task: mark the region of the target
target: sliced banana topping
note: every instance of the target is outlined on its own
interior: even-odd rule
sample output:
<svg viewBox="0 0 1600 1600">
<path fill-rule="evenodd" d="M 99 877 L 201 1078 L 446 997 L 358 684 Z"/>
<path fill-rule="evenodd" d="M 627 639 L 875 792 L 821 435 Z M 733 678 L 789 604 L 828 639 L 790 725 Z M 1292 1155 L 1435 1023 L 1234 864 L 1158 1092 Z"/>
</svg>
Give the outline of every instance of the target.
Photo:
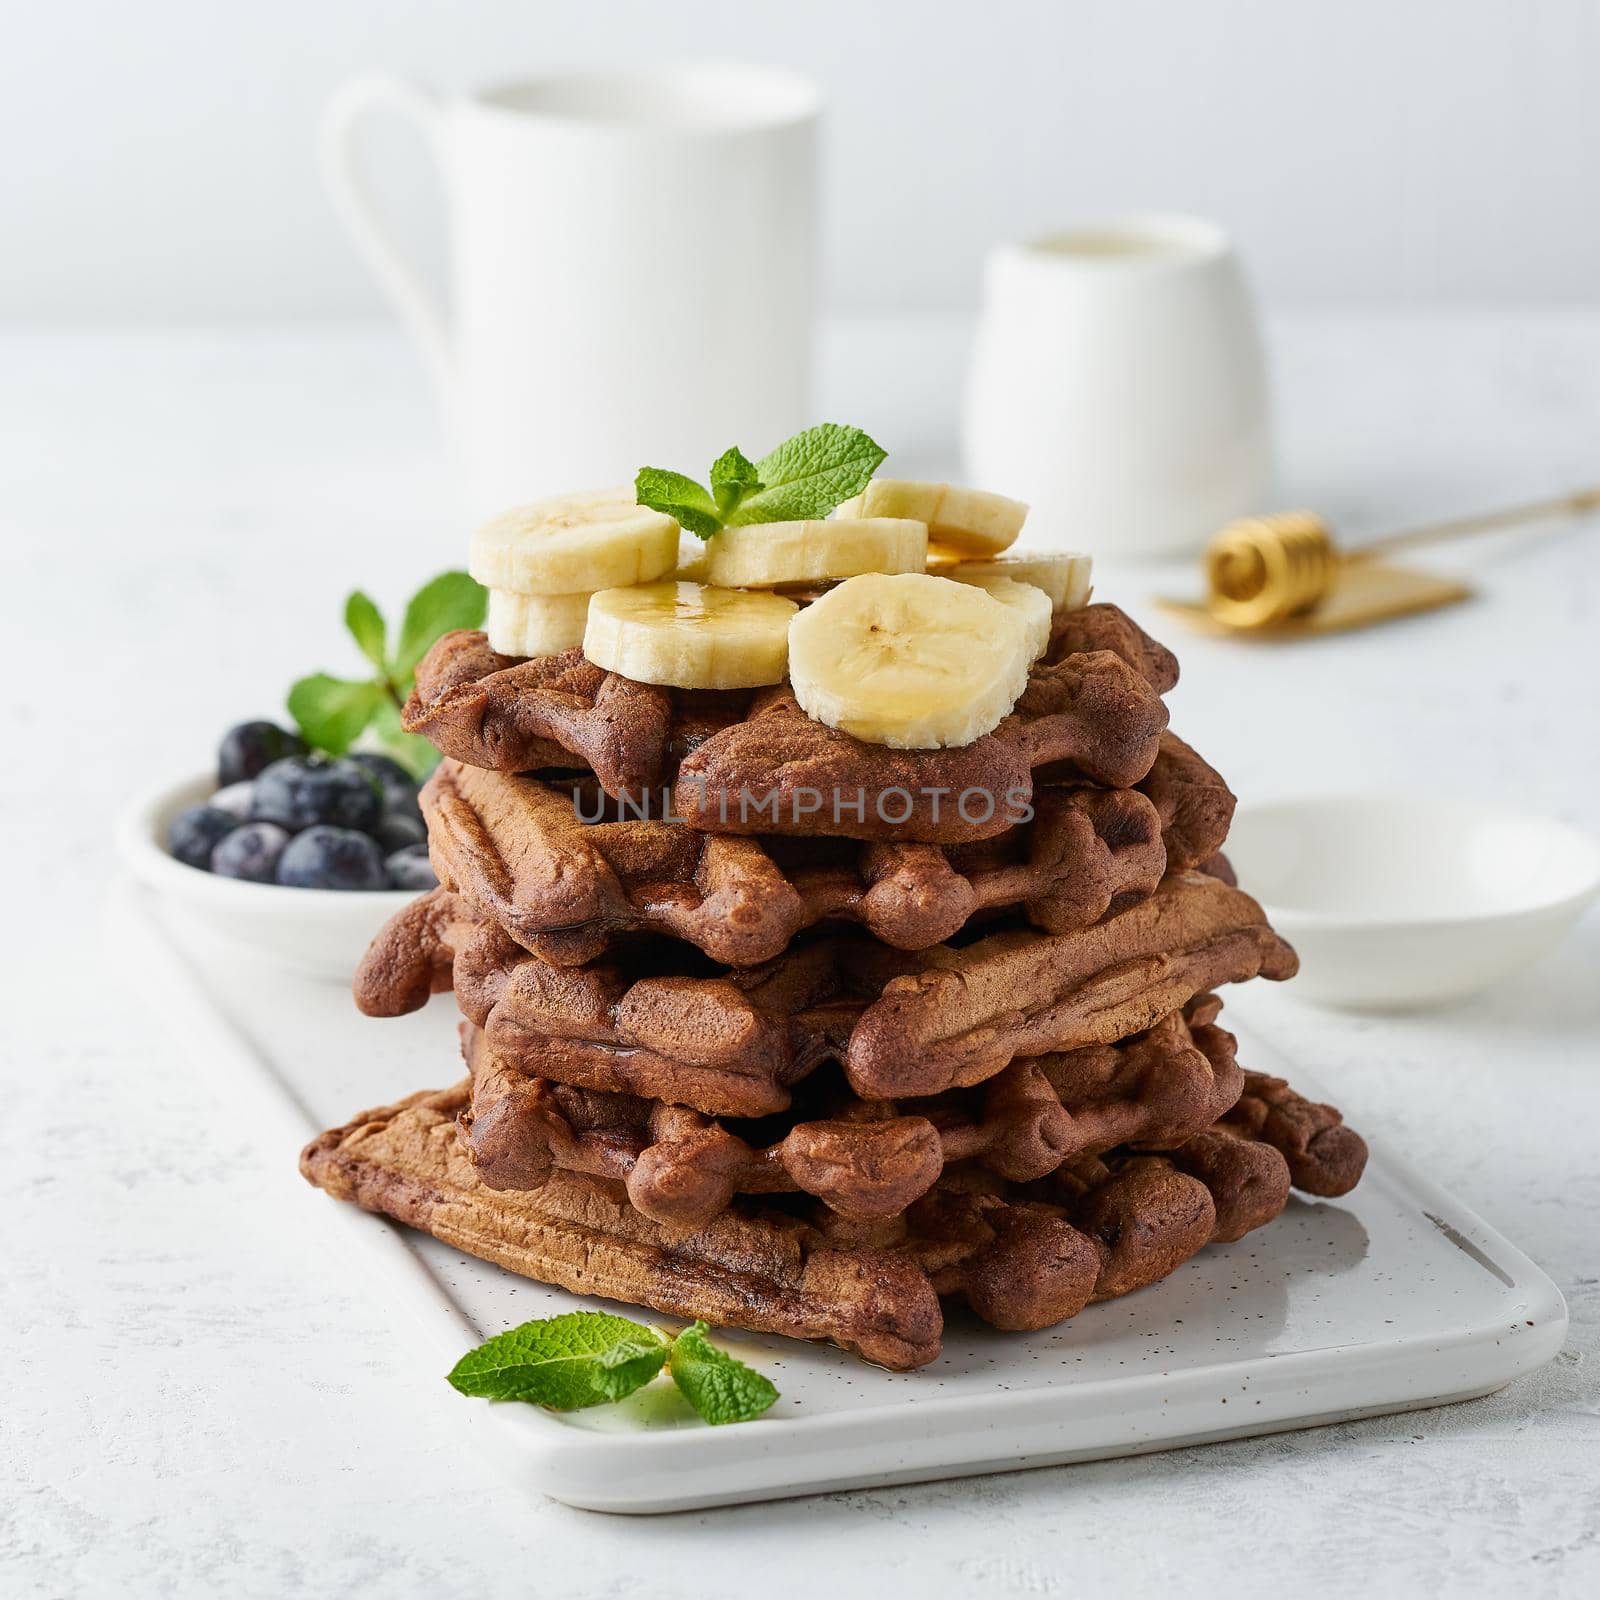
<svg viewBox="0 0 1600 1600">
<path fill-rule="evenodd" d="M 834 514 L 837 519 L 910 518 L 925 522 L 934 545 L 961 556 L 980 557 L 996 554 L 1014 543 L 1028 512 L 1027 504 L 997 494 L 944 483 L 874 478 L 859 495 L 839 506 Z"/>
<path fill-rule="evenodd" d="M 670 516 L 635 504 L 631 488 L 559 496 L 508 511 L 479 528 L 472 536 L 469 555 L 470 574 L 485 586 L 522 594 L 557 595 L 584 593 L 649 581 L 671 571 L 678 561 L 680 525 Z"/>
<path fill-rule="evenodd" d="M 501 654 L 523 657 L 551 656 L 579 646 L 583 642 L 590 595 L 582 593 L 543 596 L 518 594 L 504 589 L 489 590 L 485 629 L 491 649 Z"/>
<path fill-rule="evenodd" d="M 1031 658 L 1029 636 L 1020 611 L 971 586 L 924 573 L 854 576 L 796 615 L 789 629 L 789 674 L 797 700 L 809 716 L 863 740 L 897 748 L 928 748 L 965 745 L 991 731 L 1007 715 L 1026 685 Z"/>
<path fill-rule="evenodd" d="M 920 573 L 927 562 L 928 528 L 921 521 L 886 517 L 851 521 L 817 520 L 755 524 L 725 528 L 706 541 L 709 580 L 723 587 L 767 588 L 840 579 L 866 573 Z"/>
<path fill-rule="evenodd" d="M 602 590 L 590 598 L 583 640 L 584 655 L 594 664 L 640 682 L 692 689 L 733 689 L 780 683 L 786 672 L 789 624 L 799 608 L 791 601 L 772 594 L 711 587 L 697 583 L 668 581 Z"/>
<path fill-rule="evenodd" d="M 963 580 L 1014 610 L 1023 622 L 1027 637 L 1030 662 L 1045 654 L 1049 643 L 1053 611 L 1048 595 L 1038 586 L 1002 577 L 970 578 Z"/>
<path fill-rule="evenodd" d="M 709 583 L 709 559 L 703 541 L 685 531 L 680 538 L 677 564 L 669 575 L 672 581 Z"/>
<path fill-rule="evenodd" d="M 1076 610 L 1087 604 L 1091 590 L 1092 558 L 1083 554 L 1042 554 L 1011 554 L 996 559 L 940 564 L 936 569 L 943 575 L 961 582 L 977 583 L 983 587 L 990 578 L 1007 578 L 1045 591 L 1054 610 Z M 936 552 L 930 548 L 930 568 L 934 567 Z"/>
</svg>

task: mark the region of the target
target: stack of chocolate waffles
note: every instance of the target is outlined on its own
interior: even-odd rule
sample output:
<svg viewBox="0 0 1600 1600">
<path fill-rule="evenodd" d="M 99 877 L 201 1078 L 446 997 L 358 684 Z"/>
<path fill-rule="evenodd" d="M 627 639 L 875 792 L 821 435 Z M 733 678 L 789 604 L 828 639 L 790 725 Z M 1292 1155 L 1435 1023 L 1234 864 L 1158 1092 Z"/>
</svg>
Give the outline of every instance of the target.
<svg viewBox="0 0 1600 1600">
<path fill-rule="evenodd" d="M 805 715 L 786 683 L 753 691 L 686 691 L 641 684 L 593 666 L 579 650 L 525 660 L 495 653 L 482 633 L 449 634 L 423 662 L 405 720 L 445 755 L 423 796 L 439 887 L 398 915 L 376 939 L 355 981 L 358 1004 L 371 1016 L 398 1016 L 453 988 L 468 1078 L 364 1115 L 314 1141 L 301 1162 L 311 1182 L 531 1278 L 690 1319 L 833 1342 L 887 1368 L 916 1368 L 939 1355 L 945 1303 L 962 1303 L 998 1330 L 1038 1330 L 1162 1278 L 1210 1242 L 1235 1240 L 1276 1217 L 1294 1186 L 1317 1196 L 1344 1194 L 1360 1177 L 1366 1149 L 1334 1111 L 1238 1065 L 1214 990 L 1225 982 L 1291 976 L 1297 962 L 1220 856 L 1235 801 L 1218 774 L 1165 727 L 1176 661 L 1113 605 L 1059 611 L 1019 701 L 993 731 L 959 749 L 897 749 L 861 742 Z"/>
</svg>

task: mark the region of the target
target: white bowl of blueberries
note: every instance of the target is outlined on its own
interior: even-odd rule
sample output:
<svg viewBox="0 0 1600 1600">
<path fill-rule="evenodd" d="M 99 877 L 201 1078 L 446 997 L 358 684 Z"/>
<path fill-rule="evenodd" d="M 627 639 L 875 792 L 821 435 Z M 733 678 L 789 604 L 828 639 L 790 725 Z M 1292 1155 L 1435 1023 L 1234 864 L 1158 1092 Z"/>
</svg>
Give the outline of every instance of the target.
<svg viewBox="0 0 1600 1600">
<path fill-rule="evenodd" d="M 130 807 L 119 826 L 119 846 L 125 862 L 138 879 L 223 935 L 288 966 L 347 981 L 372 937 L 392 913 L 437 882 L 429 862 L 416 782 L 399 763 L 380 753 L 360 751 L 334 758 L 310 752 L 301 737 L 267 721 L 251 721 L 230 729 L 219 746 L 217 771 L 149 794 Z"/>
</svg>

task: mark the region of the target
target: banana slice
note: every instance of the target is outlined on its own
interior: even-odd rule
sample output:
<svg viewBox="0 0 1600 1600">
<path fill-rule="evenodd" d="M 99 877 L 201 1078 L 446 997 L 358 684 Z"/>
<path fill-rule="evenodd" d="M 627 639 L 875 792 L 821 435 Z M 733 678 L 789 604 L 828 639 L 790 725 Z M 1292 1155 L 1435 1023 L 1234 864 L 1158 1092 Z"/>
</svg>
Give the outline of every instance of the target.
<svg viewBox="0 0 1600 1600">
<path fill-rule="evenodd" d="M 584 654 L 594 664 L 640 682 L 692 689 L 731 689 L 780 683 L 786 672 L 788 627 L 799 608 L 792 602 L 776 595 L 668 581 L 601 591 L 590 597 L 583 643 Z"/>
<path fill-rule="evenodd" d="M 937 569 L 943 575 L 961 582 L 973 582 L 985 587 L 988 579 L 999 577 L 1034 586 L 1044 591 L 1055 610 L 1074 610 L 1087 604 L 1091 590 L 1092 558 L 1082 554 L 1020 554 L 983 561 L 964 561 L 954 565 L 940 565 Z M 930 548 L 930 568 L 934 564 L 935 552 Z"/>
<path fill-rule="evenodd" d="M 975 587 L 920 573 L 853 577 L 796 615 L 789 629 L 789 674 L 796 698 L 809 716 L 865 741 L 898 748 L 963 746 L 991 731 L 1008 714 L 1027 682 L 1031 658 L 1027 631 L 1019 612 Z"/>
<path fill-rule="evenodd" d="M 489 590 L 485 629 L 491 649 L 501 654 L 522 657 L 557 655 L 582 644 L 584 635 L 590 595 L 586 593 L 552 595 L 524 595 L 501 589 Z"/>
<path fill-rule="evenodd" d="M 1004 576 L 960 580 L 983 591 L 1015 611 L 1023 623 L 1027 639 L 1030 663 L 1043 655 L 1048 646 L 1053 613 L 1049 596 L 1039 587 Z"/>
<path fill-rule="evenodd" d="M 678 559 L 680 525 L 670 516 L 635 504 L 631 488 L 558 496 L 508 511 L 479 528 L 471 538 L 469 560 L 470 574 L 487 587 L 534 595 L 577 594 L 648 581 L 672 570 Z"/>
<path fill-rule="evenodd" d="M 680 539 L 677 563 L 670 575 L 672 581 L 709 583 L 709 560 L 703 541 L 684 531 Z"/>
<path fill-rule="evenodd" d="M 893 517 L 918 519 L 928 525 L 930 539 L 941 548 L 972 558 L 993 555 L 1012 545 L 1021 529 L 1029 509 L 1025 503 L 983 491 L 943 483 L 874 478 L 859 495 L 839 506 L 833 515 L 841 519 Z"/>
<path fill-rule="evenodd" d="M 852 521 L 822 520 L 766 523 L 726 528 L 709 538 L 706 548 L 710 581 L 724 587 L 765 588 L 846 578 L 859 574 L 921 572 L 927 561 L 928 530 L 924 522 L 899 518 L 871 518 Z"/>
</svg>

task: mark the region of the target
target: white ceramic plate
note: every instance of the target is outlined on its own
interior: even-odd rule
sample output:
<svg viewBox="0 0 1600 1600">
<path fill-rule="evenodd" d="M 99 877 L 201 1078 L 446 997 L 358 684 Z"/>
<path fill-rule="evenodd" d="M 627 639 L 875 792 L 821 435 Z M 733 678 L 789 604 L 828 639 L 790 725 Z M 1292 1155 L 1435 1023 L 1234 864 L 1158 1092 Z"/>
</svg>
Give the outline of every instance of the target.
<svg viewBox="0 0 1600 1600">
<path fill-rule="evenodd" d="M 1358 1008 L 1393 1009 L 1451 1001 L 1502 980 L 1547 953 L 1600 892 L 1600 843 L 1565 824 L 1505 807 L 1429 796 L 1353 794 L 1314 796 L 1240 808 L 1225 847 L 1242 886 L 1260 901 L 1274 927 L 1297 948 L 1302 965 L 1292 991 L 1299 997 Z"/>
<path fill-rule="evenodd" d="M 338 891 L 242 882 L 193 868 L 171 856 L 165 843 L 170 822 L 186 807 L 206 801 L 216 786 L 210 776 L 200 776 L 138 796 L 118 819 L 117 848 L 125 866 L 141 882 L 218 937 L 247 949 L 258 959 L 347 985 L 371 938 L 390 916 L 416 897 L 412 890 Z"/>
<path fill-rule="evenodd" d="M 1377 1149 L 1361 1186 L 1337 1204 L 1294 1200 L 1280 1220 L 1234 1245 L 1210 1248 L 1159 1284 L 1035 1336 L 1000 1335 L 958 1315 L 947 1324 L 944 1356 L 916 1374 L 888 1374 L 830 1348 L 747 1334 L 721 1333 L 718 1340 L 774 1378 L 782 1399 L 758 1422 L 708 1430 L 660 1383 L 617 1406 L 563 1415 L 463 1399 L 442 1378 L 463 1351 L 511 1324 L 595 1303 L 533 1283 L 309 1189 L 293 1171 L 299 1144 L 356 1112 L 456 1078 L 455 1010 L 446 995 L 409 1019 L 366 1020 L 333 988 L 280 976 L 270 985 L 211 941 L 188 940 L 145 893 L 124 884 L 109 908 L 119 959 L 201 1068 L 238 1092 L 243 1111 L 278 1133 L 286 1204 L 313 1206 L 351 1251 L 307 1268 L 325 1272 L 330 1303 L 375 1272 L 381 1297 L 411 1315 L 417 1353 L 414 1384 L 391 1401 L 448 1405 L 522 1484 L 571 1504 L 606 1511 L 664 1511 L 1122 1455 L 1413 1408 L 1485 1394 L 1556 1355 L 1568 1322 L 1560 1292 L 1525 1256 L 1442 1192 Z M 1242 1059 L 1272 1071 L 1279 1065 L 1258 1042 L 1241 1037 Z M 1297 1065 L 1296 1083 L 1316 1093 Z"/>
</svg>

